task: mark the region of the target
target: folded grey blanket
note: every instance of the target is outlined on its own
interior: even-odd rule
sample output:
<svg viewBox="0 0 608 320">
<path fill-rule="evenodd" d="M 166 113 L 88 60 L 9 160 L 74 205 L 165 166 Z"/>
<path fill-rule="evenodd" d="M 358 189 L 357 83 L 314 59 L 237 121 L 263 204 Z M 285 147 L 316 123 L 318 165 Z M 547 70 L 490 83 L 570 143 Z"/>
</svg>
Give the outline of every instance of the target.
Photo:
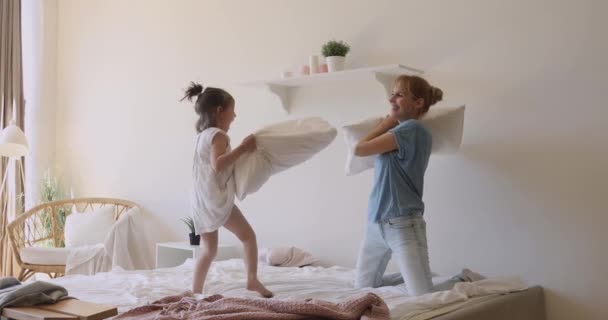
<svg viewBox="0 0 608 320">
<path fill-rule="evenodd" d="M 30 306 L 48 303 L 54 303 L 68 297 L 68 293 L 65 288 L 46 282 L 38 281 L 23 285 L 16 279 L 12 277 L 0 278 L 0 313 L 4 307 Z"/>
</svg>

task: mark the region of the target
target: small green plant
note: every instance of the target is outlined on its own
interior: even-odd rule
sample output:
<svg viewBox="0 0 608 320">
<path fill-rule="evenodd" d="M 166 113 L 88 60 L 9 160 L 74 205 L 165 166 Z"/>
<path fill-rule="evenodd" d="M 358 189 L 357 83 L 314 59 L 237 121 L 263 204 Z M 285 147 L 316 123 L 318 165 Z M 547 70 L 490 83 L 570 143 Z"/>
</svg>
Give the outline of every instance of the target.
<svg viewBox="0 0 608 320">
<path fill-rule="evenodd" d="M 181 219 L 188 227 L 190 231 L 190 233 L 195 234 L 195 228 L 193 219 L 190 217 L 186 217 Z"/>
<path fill-rule="evenodd" d="M 342 41 L 331 40 L 323 45 L 322 49 L 322 53 L 324 57 L 337 56 L 346 56 L 347 54 L 350 50 L 350 46 L 346 43 Z"/>
<path fill-rule="evenodd" d="M 46 203 L 64 199 L 64 195 L 56 178 L 52 178 L 49 170 L 46 171 L 41 187 L 41 202 Z M 40 215 L 39 223 L 46 237 L 50 237 L 53 235 L 52 210 L 49 208 Z M 63 233 L 66 218 L 69 213 L 70 208 L 62 207 L 58 207 L 55 213 L 56 215 L 56 228 L 59 233 Z M 44 246 L 54 247 L 53 239 L 49 239 L 42 243 L 40 243 Z M 65 245 L 62 239 L 59 244 L 59 247 L 64 247 Z"/>
</svg>

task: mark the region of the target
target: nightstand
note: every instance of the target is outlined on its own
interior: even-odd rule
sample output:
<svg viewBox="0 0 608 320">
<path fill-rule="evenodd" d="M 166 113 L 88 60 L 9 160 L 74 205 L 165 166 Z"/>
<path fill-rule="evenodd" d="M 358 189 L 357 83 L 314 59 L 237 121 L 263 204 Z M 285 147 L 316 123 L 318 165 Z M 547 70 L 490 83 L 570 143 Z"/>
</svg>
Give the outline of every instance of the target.
<svg viewBox="0 0 608 320">
<path fill-rule="evenodd" d="M 157 243 L 156 248 L 156 268 L 165 268 L 178 266 L 184 263 L 189 258 L 195 259 L 199 257 L 200 253 L 200 246 L 193 246 L 186 242 L 171 242 L 169 243 Z M 233 244 L 218 244 L 218 252 L 215 261 L 226 260 L 234 258 L 242 258 L 241 247 Z"/>
</svg>

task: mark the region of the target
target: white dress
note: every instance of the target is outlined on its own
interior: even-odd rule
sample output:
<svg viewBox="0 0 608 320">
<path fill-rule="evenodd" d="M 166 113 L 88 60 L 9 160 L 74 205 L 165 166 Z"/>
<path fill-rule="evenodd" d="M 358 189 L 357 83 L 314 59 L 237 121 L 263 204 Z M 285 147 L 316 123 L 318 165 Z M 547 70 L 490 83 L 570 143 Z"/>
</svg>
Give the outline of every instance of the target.
<svg viewBox="0 0 608 320">
<path fill-rule="evenodd" d="M 227 134 L 223 130 L 212 127 L 206 129 L 199 133 L 196 140 L 193 164 L 193 181 L 194 185 L 192 199 L 193 220 L 197 234 L 212 232 L 216 230 L 224 224 L 228 219 L 233 209 L 235 196 L 234 169 L 234 164 L 220 172 L 215 172 L 211 165 L 211 161 L 212 141 L 216 134 Z M 230 145 L 228 145 L 227 153 L 231 150 Z"/>
</svg>

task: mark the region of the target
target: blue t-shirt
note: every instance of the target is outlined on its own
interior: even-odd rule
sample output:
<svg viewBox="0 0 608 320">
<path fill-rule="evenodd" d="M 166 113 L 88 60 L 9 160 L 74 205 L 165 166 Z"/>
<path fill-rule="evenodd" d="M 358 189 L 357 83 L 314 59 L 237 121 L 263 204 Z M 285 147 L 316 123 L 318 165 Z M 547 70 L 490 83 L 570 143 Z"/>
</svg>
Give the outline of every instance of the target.
<svg viewBox="0 0 608 320">
<path fill-rule="evenodd" d="M 368 211 L 369 222 L 384 222 L 392 218 L 409 215 L 415 213 L 424 213 L 424 204 L 422 200 L 424 175 L 427 167 L 432 145 L 432 137 L 428 130 L 417 120 L 406 120 L 390 130 L 394 136 L 397 145 L 397 149 L 377 156 L 375 162 L 374 185 L 370 197 Z"/>
</svg>

